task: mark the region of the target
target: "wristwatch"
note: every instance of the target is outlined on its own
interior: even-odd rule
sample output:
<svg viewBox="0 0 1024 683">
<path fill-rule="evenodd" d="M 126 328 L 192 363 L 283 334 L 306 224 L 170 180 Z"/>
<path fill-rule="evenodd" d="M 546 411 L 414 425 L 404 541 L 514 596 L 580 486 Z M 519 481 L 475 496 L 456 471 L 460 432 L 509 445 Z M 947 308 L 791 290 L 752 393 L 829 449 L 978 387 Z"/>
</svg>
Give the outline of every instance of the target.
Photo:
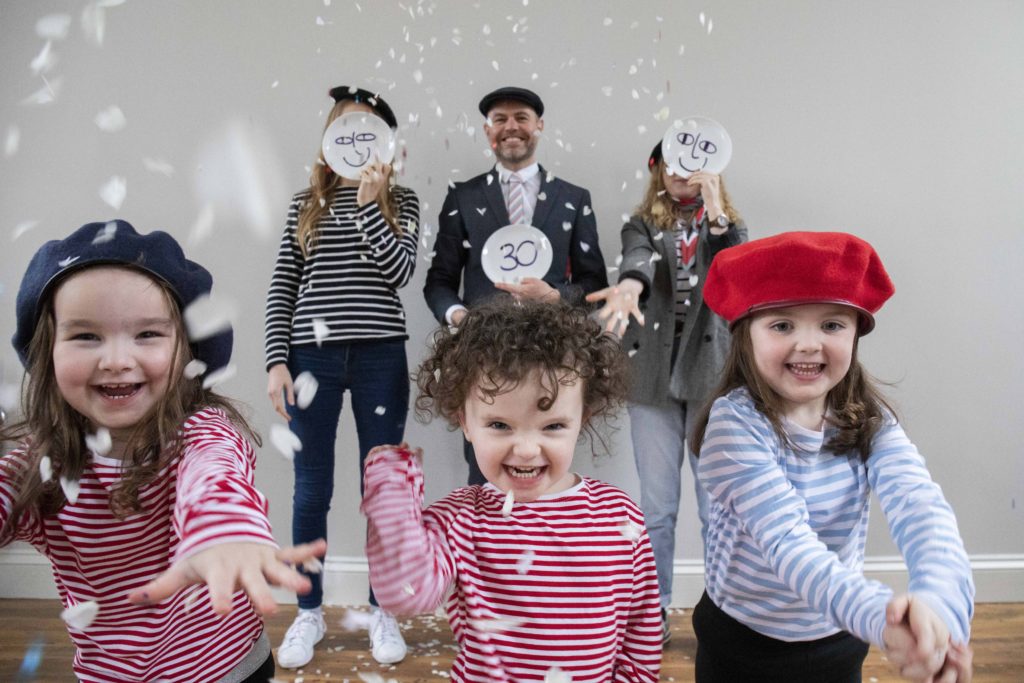
<svg viewBox="0 0 1024 683">
<path fill-rule="evenodd" d="M 717 219 L 713 220 L 709 219 L 709 227 L 726 228 L 729 226 L 729 220 L 727 216 L 723 213 L 718 216 Z"/>
</svg>

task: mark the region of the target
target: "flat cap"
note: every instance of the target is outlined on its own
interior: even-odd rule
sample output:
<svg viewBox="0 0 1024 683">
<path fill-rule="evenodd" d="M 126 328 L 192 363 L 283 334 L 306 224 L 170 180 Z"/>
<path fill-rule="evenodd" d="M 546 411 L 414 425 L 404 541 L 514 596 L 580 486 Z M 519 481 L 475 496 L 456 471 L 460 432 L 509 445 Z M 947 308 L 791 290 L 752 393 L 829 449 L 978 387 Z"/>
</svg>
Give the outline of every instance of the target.
<svg viewBox="0 0 1024 683">
<path fill-rule="evenodd" d="M 482 115 L 487 116 L 494 105 L 498 102 L 504 100 L 512 100 L 521 102 L 526 104 L 534 110 L 539 118 L 543 116 L 544 106 L 540 97 L 535 93 L 527 89 L 509 86 L 500 88 L 489 93 L 482 98 L 479 104 L 479 109 Z"/>
</svg>

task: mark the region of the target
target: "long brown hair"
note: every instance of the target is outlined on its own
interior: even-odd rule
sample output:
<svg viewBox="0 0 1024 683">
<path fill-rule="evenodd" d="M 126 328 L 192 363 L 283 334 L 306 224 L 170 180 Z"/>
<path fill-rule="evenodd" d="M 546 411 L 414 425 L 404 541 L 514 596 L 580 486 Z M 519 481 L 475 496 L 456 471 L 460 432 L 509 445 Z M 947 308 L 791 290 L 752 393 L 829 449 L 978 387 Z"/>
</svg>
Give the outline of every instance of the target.
<svg viewBox="0 0 1024 683">
<path fill-rule="evenodd" d="M 886 418 L 886 411 L 895 417 L 895 411 L 882 395 L 875 380 L 864 370 L 857 357 L 859 341 L 859 336 L 854 341 L 849 371 L 827 395 L 828 421 L 839 429 L 836 435 L 825 445 L 825 449 L 838 455 L 857 451 L 864 462 L 871 454 L 871 442 Z M 720 382 L 699 415 L 690 438 L 692 452 L 698 454 L 703 443 L 712 405 L 716 399 L 737 388 L 746 387 L 757 410 L 767 418 L 781 442 L 792 447 L 792 443 L 782 426 L 783 400 L 761 376 L 756 368 L 750 331 L 752 317 L 746 317 L 737 322 L 732 332 L 732 340 Z"/>
<path fill-rule="evenodd" d="M 67 500 L 57 479 L 62 476 L 70 480 L 79 480 L 90 457 L 85 445 L 85 436 L 92 430 L 88 420 L 72 408 L 61 394 L 56 381 L 52 354 L 55 337 L 54 289 L 44 302 L 29 348 L 27 373 L 22 386 L 23 418 L 0 432 L 0 443 L 20 443 L 26 451 L 20 459 L 7 458 L 1 462 L 18 493 L 6 525 L 16 525 L 21 514 L 33 508 L 44 516 L 56 514 Z M 184 376 L 184 367 L 192 358 L 179 305 L 167 284 L 153 280 L 160 287 L 168 305 L 175 330 L 175 349 L 169 371 L 168 389 L 152 409 L 135 427 L 126 444 L 123 465 L 124 471 L 119 483 L 111 492 L 110 510 L 120 518 L 142 511 L 138 493 L 179 455 L 182 445 L 178 435 L 188 416 L 205 407 L 219 408 L 253 442 L 260 446 L 260 438 L 231 401 L 203 387 L 199 378 L 189 379 Z M 50 457 L 52 476 L 49 481 L 42 481 L 39 465 L 42 456 Z M 4 536 L 6 529 L 0 529 L 0 537 Z M 134 272 L 142 271 L 123 266 Z"/>
<path fill-rule="evenodd" d="M 683 207 L 667 193 L 663 178 L 663 172 L 665 168 L 664 161 L 659 159 L 650 172 L 650 178 L 642 202 L 637 207 L 635 211 L 645 221 L 656 226 L 659 230 L 666 231 L 674 230 L 678 220 L 688 220 L 691 215 L 691 210 Z M 740 215 L 733 205 L 726 189 L 724 176 L 719 176 L 720 188 L 723 210 L 730 222 L 735 223 L 740 219 Z"/>
<path fill-rule="evenodd" d="M 296 236 L 300 248 L 304 256 L 308 256 L 310 249 L 315 246 L 319 238 L 319 222 L 328 209 L 335 190 L 341 186 L 342 178 L 333 171 L 325 160 L 321 146 L 318 150 L 317 156 L 310 176 L 309 194 L 300 212 Z M 395 188 L 393 172 L 389 172 L 387 181 L 376 198 L 384 217 L 393 233 L 399 238 L 402 234 L 402 228 L 398 221 L 399 209 Z M 342 100 L 334 105 L 328 116 L 324 130 L 336 119 L 343 114 L 346 105 L 352 104 L 352 100 Z"/>
</svg>

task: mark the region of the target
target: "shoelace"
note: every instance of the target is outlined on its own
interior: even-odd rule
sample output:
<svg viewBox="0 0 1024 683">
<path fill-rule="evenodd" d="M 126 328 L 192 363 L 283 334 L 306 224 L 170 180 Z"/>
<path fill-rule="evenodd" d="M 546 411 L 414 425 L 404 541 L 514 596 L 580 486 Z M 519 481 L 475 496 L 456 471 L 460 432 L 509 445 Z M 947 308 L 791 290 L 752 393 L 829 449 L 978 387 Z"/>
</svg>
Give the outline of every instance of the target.
<svg viewBox="0 0 1024 683">
<path fill-rule="evenodd" d="M 298 641 L 305 640 L 304 630 L 308 628 L 312 629 L 315 634 L 318 627 L 318 620 L 316 615 L 311 613 L 304 613 L 299 616 L 288 630 L 282 647 L 286 647 L 294 644 Z"/>
<path fill-rule="evenodd" d="M 376 639 L 388 644 L 392 644 L 402 640 L 397 622 L 392 615 L 382 614 L 377 621 L 375 632 Z"/>
</svg>

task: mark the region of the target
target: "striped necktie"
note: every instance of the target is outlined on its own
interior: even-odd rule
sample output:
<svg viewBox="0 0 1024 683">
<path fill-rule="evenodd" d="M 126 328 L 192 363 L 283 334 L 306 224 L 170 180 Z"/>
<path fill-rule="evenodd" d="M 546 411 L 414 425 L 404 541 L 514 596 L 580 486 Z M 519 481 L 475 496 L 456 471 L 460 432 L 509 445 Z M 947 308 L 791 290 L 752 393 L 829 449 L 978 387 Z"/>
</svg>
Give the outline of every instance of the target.
<svg viewBox="0 0 1024 683">
<path fill-rule="evenodd" d="M 516 173 L 512 173 L 509 177 L 508 212 L 511 224 L 516 224 L 523 223 L 525 219 L 525 192 L 523 179 Z"/>
</svg>

